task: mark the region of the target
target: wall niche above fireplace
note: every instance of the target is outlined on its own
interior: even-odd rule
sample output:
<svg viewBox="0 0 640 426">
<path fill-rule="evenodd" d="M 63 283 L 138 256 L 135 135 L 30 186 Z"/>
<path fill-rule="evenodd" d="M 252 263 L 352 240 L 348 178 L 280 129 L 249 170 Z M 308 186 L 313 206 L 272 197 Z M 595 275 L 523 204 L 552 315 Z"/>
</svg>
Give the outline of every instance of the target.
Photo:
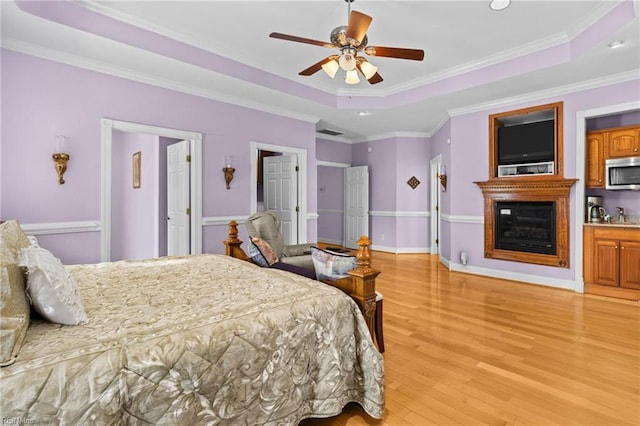
<svg viewBox="0 0 640 426">
<path fill-rule="evenodd" d="M 512 179 L 525 178 L 554 178 L 562 175 L 563 153 L 563 102 L 557 102 L 493 114 L 489 116 L 489 166 L 490 178 L 508 178 Z"/>
</svg>

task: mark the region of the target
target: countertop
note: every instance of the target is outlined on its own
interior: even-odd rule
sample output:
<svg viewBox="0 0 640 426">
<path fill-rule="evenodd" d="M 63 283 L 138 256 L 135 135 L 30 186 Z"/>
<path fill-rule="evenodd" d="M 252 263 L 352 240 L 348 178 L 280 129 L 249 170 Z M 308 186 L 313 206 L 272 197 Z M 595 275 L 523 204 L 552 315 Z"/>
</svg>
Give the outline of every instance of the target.
<svg viewBox="0 0 640 426">
<path fill-rule="evenodd" d="M 618 222 L 602 222 L 598 223 L 590 222 L 585 222 L 584 225 L 587 226 L 611 227 L 615 227 L 636 228 L 640 228 L 640 222 L 632 221 L 634 222 L 626 222 L 622 223 Z"/>
</svg>

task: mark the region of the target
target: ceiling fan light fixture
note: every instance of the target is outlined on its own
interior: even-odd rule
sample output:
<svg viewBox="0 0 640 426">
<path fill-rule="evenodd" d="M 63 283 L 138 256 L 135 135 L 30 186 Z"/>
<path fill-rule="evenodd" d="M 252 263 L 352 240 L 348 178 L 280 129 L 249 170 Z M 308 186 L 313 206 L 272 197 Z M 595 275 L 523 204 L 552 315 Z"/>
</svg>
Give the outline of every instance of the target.
<svg viewBox="0 0 640 426">
<path fill-rule="evenodd" d="M 342 69 L 346 71 L 350 71 L 355 70 L 356 66 L 356 62 L 355 51 L 354 49 L 344 49 L 341 54 L 338 60 L 339 65 Z"/>
<path fill-rule="evenodd" d="M 326 63 L 321 66 L 323 70 L 329 77 L 334 78 L 336 74 L 340 67 L 337 61 L 335 59 Z"/>
<path fill-rule="evenodd" d="M 354 69 L 353 69 L 346 72 L 345 81 L 348 84 L 358 84 L 360 81 L 356 70 Z"/>
<path fill-rule="evenodd" d="M 493 10 L 498 11 L 506 9 L 510 5 L 511 1 L 512 0 L 492 0 L 490 3 L 490 8 Z"/>
<path fill-rule="evenodd" d="M 360 68 L 363 74 L 367 80 L 368 80 L 376 74 L 378 68 L 369 62 L 364 61 L 360 64 Z"/>
</svg>

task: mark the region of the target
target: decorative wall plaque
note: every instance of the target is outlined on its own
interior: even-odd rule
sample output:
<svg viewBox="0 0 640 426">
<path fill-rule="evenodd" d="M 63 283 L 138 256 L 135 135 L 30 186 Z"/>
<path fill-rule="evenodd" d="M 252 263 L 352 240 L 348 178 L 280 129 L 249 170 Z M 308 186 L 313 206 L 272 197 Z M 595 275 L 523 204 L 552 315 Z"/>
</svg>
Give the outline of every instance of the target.
<svg viewBox="0 0 640 426">
<path fill-rule="evenodd" d="M 414 176 L 412 176 L 407 183 L 412 189 L 415 189 L 420 183 L 420 181 Z"/>
</svg>

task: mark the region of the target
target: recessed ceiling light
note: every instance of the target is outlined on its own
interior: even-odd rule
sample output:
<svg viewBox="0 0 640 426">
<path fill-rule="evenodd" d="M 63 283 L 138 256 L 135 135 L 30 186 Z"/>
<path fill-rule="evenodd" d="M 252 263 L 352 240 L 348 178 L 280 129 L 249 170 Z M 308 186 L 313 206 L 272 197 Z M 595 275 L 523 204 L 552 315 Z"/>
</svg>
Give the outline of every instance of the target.
<svg viewBox="0 0 640 426">
<path fill-rule="evenodd" d="M 367 116 L 371 114 L 369 111 L 359 111 L 358 114 L 360 116 Z"/>
<path fill-rule="evenodd" d="M 510 5 L 511 1 L 512 0 L 492 0 L 490 4 L 490 8 L 497 11 L 505 9 Z"/>
<path fill-rule="evenodd" d="M 610 42 L 608 46 L 613 49 L 615 49 L 621 47 L 624 43 L 624 41 L 618 40 L 616 41 Z"/>
</svg>

